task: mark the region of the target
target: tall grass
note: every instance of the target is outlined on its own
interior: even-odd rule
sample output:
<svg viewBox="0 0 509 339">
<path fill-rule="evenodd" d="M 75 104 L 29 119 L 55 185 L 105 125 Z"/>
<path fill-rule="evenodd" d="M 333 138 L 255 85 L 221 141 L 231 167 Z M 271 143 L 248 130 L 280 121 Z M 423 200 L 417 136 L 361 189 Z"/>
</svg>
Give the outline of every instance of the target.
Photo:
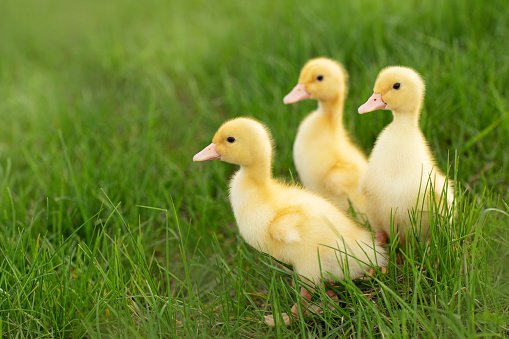
<svg viewBox="0 0 509 339">
<path fill-rule="evenodd" d="M 449 337 L 508 336 L 509 298 L 509 213 L 507 137 L 509 133 L 508 89 L 509 85 L 509 8 L 504 1 L 370 1 L 272 2 L 149 1 L 79 2 L 24 0 L 4 3 L 0 12 L 0 233 L 0 332 L 6 337 L 296 337 Z M 358 117 L 355 109 L 369 97 L 379 69 L 397 63 L 415 68 L 425 78 L 428 90 L 420 123 L 441 168 L 456 178 L 457 216 L 441 226 L 452 232 L 433 232 L 430 244 L 416 243 L 400 251 L 390 244 L 388 273 L 367 281 L 345 281 L 338 284 L 339 304 L 318 291 L 315 302 L 330 301 L 323 315 L 308 316 L 287 327 L 269 328 L 262 323 L 263 315 L 288 310 L 298 298 L 298 278 L 282 270 L 272 259 L 256 252 L 239 238 L 227 197 L 227 180 L 236 167 L 217 163 L 193 165 L 192 156 L 209 142 L 222 121 L 240 115 L 252 116 L 268 124 L 278 146 L 273 174 L 284 177 L 296 176 L 290 151 L 299 122 L 316 104 L 282 105 L 282 97 L 296 84 L 300 68 L 309 58 L 326 55 L 342 62 L 351 76 L 344 121 L 361 147 L 368 153 L 379 132 L 392 118 L 383 112 Z"/>
</svg>

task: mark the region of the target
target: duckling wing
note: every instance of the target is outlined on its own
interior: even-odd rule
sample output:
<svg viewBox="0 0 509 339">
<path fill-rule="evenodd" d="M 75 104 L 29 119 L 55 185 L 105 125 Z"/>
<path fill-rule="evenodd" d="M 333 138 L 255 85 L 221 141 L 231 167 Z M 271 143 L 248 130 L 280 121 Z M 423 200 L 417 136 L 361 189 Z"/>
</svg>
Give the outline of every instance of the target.
<svg viewBox="0 0 509 339">
<path fill-rule="evenodd" d="M 293 243 L 301 241 L 301 228 L 307 219 L 300 209 L 296 207 L 288 207 L 278 211 L 270 223 L 268 228 L 268 232 L 271 238 L 277 241 L 285 243 Z"/>
</svg>

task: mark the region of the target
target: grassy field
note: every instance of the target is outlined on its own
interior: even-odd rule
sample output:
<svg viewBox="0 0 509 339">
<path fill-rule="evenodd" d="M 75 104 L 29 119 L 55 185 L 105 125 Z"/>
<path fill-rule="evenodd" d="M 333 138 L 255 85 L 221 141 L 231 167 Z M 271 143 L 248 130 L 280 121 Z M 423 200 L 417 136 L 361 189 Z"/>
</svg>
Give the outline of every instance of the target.
<svg viewBox="0 0 509 339">
<path fill-rule="evenodd" d="M 216 1 L 194 0 L 101 1 L 23 0 L 2 3 L 0 13 L 0 325 L 3 337 L 30 338 L 63 337 L 185 338 L 340 337 L 426 338 L 509 337 L 509 38 L 509 8 L 505 0 L 401 1 Z M 356 108 L 370 96 L 377 73 L 385 66 L 399 64 L 417 69 L 428 83 L 421 125 L 441 168 L 456 180 L 457 216 L 445 226 L 450 232 L 433 232 L 430 244 L 414 244 L 400 251 L 390 245 L 388 274 L 369 281 L 343 281 L 336 287 L 341 300 L 323 314 L 307 317 L 289 326 L 270 328 L 263 324 L 263 315 L 289 309 L 297 299 L 297 278 L 281 270 L 279 265 L 246 245 L 239 237 L 227 197 L 228 178 L 237 168 L 221 162 L 194 164 L 191 157 L 209 143 L 215 131 L 225 119 L 245 115 L 266 122 L 277 143 L 274 176 L 295 178 L 291 150 L 298 123 L 317 103 L 306 102 L 285 107 L 281 99 L 296 83 L 301 66 L 311 57 L 329 56 L 343 63 L 350 74 L 350 88 L 345 110 L 346 124 L 361 147 L 369 153 L 379 132 L 392 119 L 388 110 L 359 116 Z M 322 290 L 316 300 L 327 300 Z"/>
</svg>

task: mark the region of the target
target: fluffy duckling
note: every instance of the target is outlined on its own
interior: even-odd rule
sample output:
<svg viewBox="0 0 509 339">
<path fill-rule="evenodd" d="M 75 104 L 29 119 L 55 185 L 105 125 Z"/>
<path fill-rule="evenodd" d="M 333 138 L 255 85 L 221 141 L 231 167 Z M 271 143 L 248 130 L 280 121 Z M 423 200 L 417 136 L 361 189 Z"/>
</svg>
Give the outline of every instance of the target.
<svg viewBox="0 0 509 339">
<path fill-rule="evenodd" d="M 249 244 L 256 249 L 269 254 L 278 260 L 293 266 L 296 272 L 315 284 L 321 281 L 321 265 L 324 281 L 331 281 L 349 276 L 352 280 L 361 276 L 373 265 L 386 266 L 385 250 L 373 240 L 371 232 L 357 225 L 331 203 L 319 196 L 302 188 L 288 185 L 273 178 L 271 173 L 273 148 L 272 139 L 267 129 L 260 122 L 247 118 L 236 118 L 223 124 L 216 133 L 211 144 L 194 156 L 193 161 L 202 161 L 216 159 L 239 165 L 241 169 L 233 175 L 230 184 L 230 200 L 241 236 Z M 301 295 L 308 300 L 312 297 L 305 288 L 301 288 Z M 274 325 L 273 316 L 266 316 L 266 322 L 270 325 Z M 289 316 L 283 315 L 287 325 L 291 321 Z M 298 315 L 298 309 L 294 305 L 293 313 Z"/>
<path fill-rule="evenodd" d="M 380 72 L 374 86 L 374 94 L 357 110 L 361 114 L 380 109 L 392 110 L 393 120 L 379 135 L 371 154 L 366 171 L 361 181 L 361 189 L 366 198 L 366 210 L 369 221 L 375 231 L 382 231 L 390 235 L 391 221 L 392 217 L 395 232 L 399 232 L 400 244 L 404 244 L 409 235 L 411 214 L 416 211 L 422 239 L 426 239 L 428 234 L 430 212 L 440 213 L 445 208 L 450 208 L 453 202 L 452 184 L 437 167 L 426 141 L 419 127 L 419 116 L 424 97 L 425 87 L 424 81 L 414 70 L 404 67 L 388 67 Z M 438 203 L 439 211 L 433 209 Z"/>
<path fill-rule="evenodd" d="M 359 211 L 364 212 L 364 198 L 359 189 L 359 181 L 367 165 L 367 159 L 363 152 L 352 142 L 343 124 L 343 115 L 344 103 L 347 92 L 347 73 L 338 62 L 324 58 L 317 58 L 307 62 L 301 71 L 298 83 L 292 91 L 284 97 L 284 103 L 288 104 L 307 99 L 314 99 L 318 101 L 318 109 L 307 116 L 300 125 L 293 148 L 293 155 L 296 168 L 302 182 L 305 187 L 330 199 L 339 207 L 344 210 L 349 209 L 348 197 Z"/>
</svg>

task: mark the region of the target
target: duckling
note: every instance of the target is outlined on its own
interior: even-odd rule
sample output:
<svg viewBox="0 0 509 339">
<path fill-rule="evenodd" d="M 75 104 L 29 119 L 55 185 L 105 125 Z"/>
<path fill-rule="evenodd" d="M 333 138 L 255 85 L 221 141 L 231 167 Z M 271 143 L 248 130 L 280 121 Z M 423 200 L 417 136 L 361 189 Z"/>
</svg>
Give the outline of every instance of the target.
<svg viewBox="0 0 509 339">
<path fill-rule="evenodd" d="M 437 167 L 425 138 L 419 127 L 419 117 L 424 98 L 425 86 L 424 82 L 418 73 L 412 69 L 400 66 L 384 68 L 379 74 L 374 86 L 374 94 L 357 110 L 361 114 L 380 109 L 392 110 L 393 120 L 378 136 L 370 157 L 366 171 L 361 181 L 361 189 L 366 198 L 366 210 L 368 219 L 373 229 L 390 234 L 392 218 L 394 231 L 399 233 L 400 245 L 405 243 L 411 230 L 410 218 L 413 213 L 418 217 L 419 233 L 423 240 L 428 237 L 430 213 L 439 213 L 453 204 L 453 184 Z M 438 204 L 438 211 L 434 208 Z"/>
<path fill-rule="evenodd" d="M 385 250 L 373 238 L 371 232 L 357 225 L 335 206 L 327 200 L 303 188 L 286 184 L 273 178 L 271 173 L 272 169 L 273 145 L 269 131 L 259 121 L 242 117 L 228 121 L 221 126 L 214 136 L 211 144 L 194 156 L 193 161 L 202 161 L 216 159 L 239 165 L 240 169 L 231 177 L 229 197 L 240 234 L 247 243 L 256 249 L 270 255 L 280 261 L 293 266 L 295 271 L 313 285 L 321 281 L 322 273 L 325 282 L 347 277 L 354 279 L 363 275 L 373 265 L 386 266 Z M 312 297 L 307 288 L 301 287 L 301 296 L 308 300 Z M 273 316 L 266 316 L 266 323 L 274 326 Z M 283 314 L 286 325 L 292 321 L 289 315 Z M 295 305 L 292 309 L 293 315 L 297 315 L 299 311 Z"/>
<path fill-rule="evenodd" d="M 353 142 L 343 124 L 343 115 L 344 103 L 347 93 L 346 81 L 348 76 L 342 65 L 335 61 L 325 58 L 317 58 L 307 62 L 301 71 L 298 83 L 289 94 L 284 97 L 284 103 L 288 104 L 307 99 L 314 99 L 318 101 L 318 109 L 307 116 L 300 125 L 293 147 L 294 162 L 300 178 L 305 187 L 330 199 L 341 209 L 345 210 L 349 208 L 348 198 L 361 213 L 365 211 L 364 198 L 359 189 L 359 181 L 367 166 L 367 157 Z"/>
</svg>

